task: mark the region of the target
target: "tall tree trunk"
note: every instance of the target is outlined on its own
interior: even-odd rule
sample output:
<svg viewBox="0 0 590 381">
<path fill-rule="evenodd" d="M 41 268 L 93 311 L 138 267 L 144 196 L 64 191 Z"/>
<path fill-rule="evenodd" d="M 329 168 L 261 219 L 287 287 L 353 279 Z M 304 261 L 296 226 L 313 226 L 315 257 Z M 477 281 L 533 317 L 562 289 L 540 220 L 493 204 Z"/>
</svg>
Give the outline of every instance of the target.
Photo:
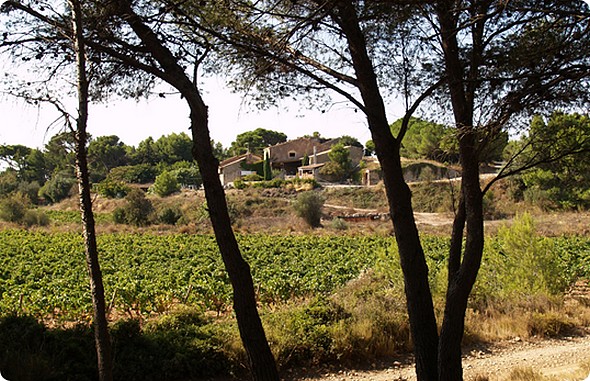
<svg viewBox="0 0 590 381">
<path fill-rule="evenodd" d="M 258 313 L 254 288 L 249 266 L 242 256 L 232 228 L 224 192 L 218 174 L 218 162 L 213 153 L 208 126 L 208 113 L 207 108 L 197 88 L 187 76 L 175 57 L 160 41 L 156 35 L 131 8 L 129 2 L 121 2 L 125 4 L 120 10 L 123 17 L 158 62 L 165 74 L 165 80 L 184 96 L 191 110 L 190 116 L 193 141 L 193 155 L 199 166 L 203 180 L 210 217 L 219 249 L 233 288 L 233 303 L 241 338 L 248 356 L 250 368 L 254 380 L 265 381 L 279 381 L 277 368 Z"/>
<path fill-rule="evenodd" d="M 477 277 L 483 255 L 484 233 L 482 203 L 482 194 L 479 182 L 479 168 L 475 150 L 472 144 L 476 142 L 473 133 L 466 138 L 470 143 L 461 142 L 462 172 L 462 198 L 457 218 L 462 220 L 457 225 L 464 223 L 466 238 L 461 264 L 457 268 L 457 262 L 452 264 L 451 259 L 456 259 L 457 254 L 460 255 L 461 246 L 455 247 L 454 243 L 461 241 L 463 229 L 455 228 L 453 233 L 449 266 L 449 275 L 444 316 L 439 339 L 439 380 L 462 380 L 461 345 L 464 332 L 464 322 L 469 296 Z"/>
<path fill-rule="evenodd" d="M 473 83 L 468 81 L 468 89 L 465 88 L 464 72 L 457 41 L 457 18 L 455 14 L 455 0 L 440 0 L 436 8 L 439 23 L 448 84 L 457 132 L 462 170 L 461 199 L 454 225 L 449 258 L 449 270 L 448 285 L 444 315 L 439 342 L 439 380 L 461 380 L 463 376 L 461 360 L 461 344 L 464 332 L 464 323 L 468 300 L 479 270 L 483 253 L 484 235 L 482 195 L 479 178 L 479 163 L 477 143 L 477 132 L 473 125 L 474 99 Z M 469 75 L 476 76 L 477 72 L 478 52 L 474 51 Z M 464 249 L 460 248 L 464 232 L 466 236 Z"/>
<path fill-rule="evenodd" d="M 112 381 L 113 377 L 112 370 L 112 356 L 111 343 L 109 334 L 103 283 L 99 262 L 94 219 L 92 208 L 86 146 L 87 139 L 88 99 L 88 89 L 89 85 L 86 73 L 85 46 L 83 32 L 82 12 L 79 1 L 73 0 L 69 2 L 72 8 L 73 24 L 75 35 L 74 39 L 75 51 L 77 58 L 78 106 L 78 112 L 75 135 L 76 170 L 79 189 L 79 199 L 81 216 L 83 224 L 83 230 L 87 268 L 89 275 L 93 309 L 93 319 L 98 365 L 99 380 L 104 381 Z"/>
<path fill-rule="evenodd" d="M 437 380 L 438 334 L 431 292 L 428 282 L 428 269 L 414 218 L 410 190 L 404 179 L 399 152 L 399 143 L 391 134 L 385 111 L 385 106 L 378 86 L 374 68 L 368 54 L 364 36 L 359 24 L 354 5 L 349 1 L 340 1 L 334 20 L 339 24 L 346 36 L 361 94 L 366 110 L 369 126 L 384 176 L 384 182 L 404 276 L 406 298 L 416 361 L 416 369 L 418 381 Z"/>
</svg>

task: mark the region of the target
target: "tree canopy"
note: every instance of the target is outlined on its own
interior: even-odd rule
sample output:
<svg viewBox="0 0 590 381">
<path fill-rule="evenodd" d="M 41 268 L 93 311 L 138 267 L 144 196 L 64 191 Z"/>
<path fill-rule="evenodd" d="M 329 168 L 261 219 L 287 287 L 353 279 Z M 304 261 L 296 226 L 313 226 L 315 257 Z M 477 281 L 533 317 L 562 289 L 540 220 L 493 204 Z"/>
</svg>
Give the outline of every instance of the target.
<svg viewBox="0 0 590 381">
<path fill-rule="evenodd" d="M 258 128 L 254 130 L 242 133 L 237 136 L 235 141 L 231 143 L 229 150 L 235 156 L 243 154 L 249 151 L 256 154 L 261 155 L 264 149 L 264 148 L 285 142 L 287 139 L 287 135 L 283 133 L 262 128 Z"/>
<path fill-rule="evenodd" d="M 590 119 L 587 115 L 573 114 L 566 114 L 562 112 L 555 112 L 547 119 L 537 115 L 532 119 L 529 132 L 517 143 L 524 152 L 519 161 L 536 161 L 540 163 L 529 171 L 522 174 L 522 179 L 526 187 L 524 197 L 546 208 L 554 208 L 558 207 L 567 209 L 590 208 Z M 577 152 L 576 156 L 571 154 Z"/>
</svg>

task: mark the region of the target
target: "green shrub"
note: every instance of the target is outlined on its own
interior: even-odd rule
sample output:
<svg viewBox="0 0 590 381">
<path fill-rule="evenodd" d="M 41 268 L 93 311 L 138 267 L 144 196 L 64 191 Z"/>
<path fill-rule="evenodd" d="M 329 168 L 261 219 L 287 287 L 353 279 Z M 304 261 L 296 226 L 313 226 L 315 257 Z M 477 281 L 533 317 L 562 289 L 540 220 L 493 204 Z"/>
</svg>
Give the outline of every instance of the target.
<svg viewBox="0 0 590 381">
<path fill-rule="evenodd" d="M 180 191 L 180 185 L 176 177 L 173 173 L 168 171 L 165 171 L 156 177 L 155 182 L 150 188 L 150 191 L 156 194 L 161 197 L 165 197 L 170 195 L 176 192 Z"/>
<path fill-rule="evenodd" d="M 165 224 L 174 225 L 180 220 L 183 214 L 180 208 L 176 206 L 168 206 L 160 209 L 157 214 L 157 218 L 158 222 Z"/>
<path fill-rule="evenodd" d="M 253 174 L 247 175 L 242 177 L 242 180 L 245 181 L 261 181 L 265 179 L 261 176 L 255 173 Z"/>
<path fill-rule="evenodd" d="M 484 256 L 478 278 L 472 294 L 474 303 L 498 300 L 516 300 L 526 296 L 557 295 L 564 292 L 574 279 L 574 274 L 566 269 L 570 266 L 570 259 L 567 254 L 558 250 L 552 240 L 537 236 L 533 219 L 529 214 L 524 214 L 515 218 L 511 226 L 505 226 L 500 228 L 495 239 L 486 240 Z"/>
<path fill-rule="evenodd" d="M 137 320 L 120 320 L 111 326 L 111 334 L 113 346 L 114 373 L 117 380 L 138 381 L 148 381 L 194 379 L 203 379 L 218 376 L 228 376 L 237 366 L 233 364 L 224 351 L 224 338 L 219 329 L 199 312 L 182 311 L 148 323 L 142 328 Z M 5 316 L 0 318 L 0 368 L 2 376 L 10 380 L 39 381 L 67 380 L 86 381 L 95 380 L 97 375 L 96 356 L 92 331 L 88 326 L 78 325 L 72 328 L 59 328 L 48 329 L 31 316 Z"/>
<path fill-rule="evenodd" d="M 236 189 L 244 189 L 248 186 L 247 185 L 244 181 L 241 180 L 237 180 L 233 182 L 233 187 Z"/>
<path fill-rule="evenodd" d="M 47 226 L 49 223 L 49 217 L 44 213 L 40 211 L 32 210 L 27 210 L 24 215 L 21 223 L 27 227 L 36 226 Z"/>
<path fill-rule="evenodd" d="M 115 209 L 113 213 L 113 220 L 117 223 L 124 223 L 139 226 L 145 226 L 150 224 L 150 217 L 154 210 L 153 206 L 150 200 L 146 198 L 145 194 L 142 190 L 135 188 L 129 192 L 129 194 L 125 197 L 126 203 L 123 207 Z"/>
<path fill-rule="evenodd" d="M 56 203 L 70 196 L 73 187 L 76 183 L 76 179 L 70 176 L 66 173 L 61 172 L 53 175 L 51 179 L 42 186 L 39 191 L 39 196 L 43 198 L 50 203 Z"/>
<path fill-rule="evenodd" d="M 16 190 L 20 193 L 26 196 L 30 202 L 34 204 L 38 204 L 39 199 L 39 195 L 40 185 L 36 180 L 32 182 L 20 182 Z"/>
<path fill-rule="evenodd" d="M 20 223 L 25 215 L 27 208 L 25 201 L 22 197 L 16 195 L 14 196 L 8 197 L 0 201 L 0 219 L 9 222 Z"/>
<path fill-rule="evenodd" d="M 345 317 L 343 310 L 324 298 L 317 298 L 302 305 L 281 309 L 268 316 L 269 335 L 274 344 L 277 361 L 281 367 L 319 363 L 326 360 L 333 360 L 337 357 L 332 355 L 332 347 L 334 340 L 331 326 Z"/>
<path fill-rule="evenodd" d="M 280 188 L 287 183 L 286 181 L 279 178 L 273 178 L 273 179 L 266 181 L 261 181 L 255 184 L 255 186 L 267 189 L 268 188 Z"/>
<path fill-rule="evenodd" d="M 217 332 L 208 319 L 200 312 L 185 310 L 170 314 L 149 322 L 142 328 L 137 320 L 119 321 L 112 328 L 113 345 L 116 350 L 115 374 L 122 380 L 160 380 L 164 379 L 173 380 L 202 378 L 229 374 L 233 367 L 223 350 L 223 344 Z"/>
<path fill-rule="evenodd" d="M 117 207 L 113 212 L 113 221 L 118 224 L 126 224 L 127 222 L 124 208 L 122 207 Z"/>
<path fill-rule="evenodd" d="M 36 225 L 41 226 L 46 226 L 49 222 L 49 218 L 45 213 L 35 210 L 29 210 L 27 205 L 29 201 L 27 196 L 18 193 L 10 197 L 3 199 L 0 203 L 0 219 L 10 222 L 21 224 L 27 227 Z"/>
<path fill-rule="evenodd" d="M 321 223 L 322 208 L 324 203 L 324 198 L 319 193 L 311 191 L 300 193 L 293 205 L 298 216 L 304 219 L 307 224 L 313 228 L 319 227 Z"/>
<path fill-rule="evenodd" d="M 110 198 L 122 198 L 126 196 L 129 192 L 131 188 L 124 182 L 110 179 L 106 179 L 98 184 L 93 185 L 96 192 L 105 197 Z"/>
<path fill-rule="evenodd" d="M 343 219 L 339 218 L 334 218 L 331 223 L 331 227 L 336 230 L 346 230 L 348 229 L 348 225 Z"/>
</svg>

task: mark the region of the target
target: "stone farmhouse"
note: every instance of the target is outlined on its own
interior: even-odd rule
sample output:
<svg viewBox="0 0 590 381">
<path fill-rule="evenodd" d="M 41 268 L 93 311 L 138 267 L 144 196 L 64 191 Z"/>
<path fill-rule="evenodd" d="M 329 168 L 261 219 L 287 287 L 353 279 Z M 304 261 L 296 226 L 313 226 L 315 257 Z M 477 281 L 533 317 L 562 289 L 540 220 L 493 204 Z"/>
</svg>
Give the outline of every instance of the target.
<svg viewBox="0 0 590 381">
<path fill-rule="evenodd" d="M 269 158 L 272 169 L 280 171 L 282 178 L 288 178 L 298 176 L 302 178 L 314 178 L 320 181 L 319 169 L 330 160 L 328 155 L 332 146 L 338 143 L 340 139 L 334 139 L 323 142 L 315 138 L 300 138 L 268 147 L 264 149 L 264 158 Z M 221 182 L 225 186 L 242 177 L 255 172 L 254 170 L 248 169 L 258 162 L 264 161 L 259 156 L 249 153 L 227 159 L 220 163 L 219 172 Z M 348 146 L 353 167 L 358 166 L 363 156 L 363 149 L 359 147 Z M 303 166 L 305 156 L 308 158 L 308 164 Z"/>
<path fill-rule="evenodd" d="M 225 160 L 220 163 L 218 171 L 221 182 L 223 186 L 227 185 L 245 176 L 256 173 L 256 172 L 252 167 L 263 160 L 260 156 L 249 153 L 240 155 Z"/>
</svg>

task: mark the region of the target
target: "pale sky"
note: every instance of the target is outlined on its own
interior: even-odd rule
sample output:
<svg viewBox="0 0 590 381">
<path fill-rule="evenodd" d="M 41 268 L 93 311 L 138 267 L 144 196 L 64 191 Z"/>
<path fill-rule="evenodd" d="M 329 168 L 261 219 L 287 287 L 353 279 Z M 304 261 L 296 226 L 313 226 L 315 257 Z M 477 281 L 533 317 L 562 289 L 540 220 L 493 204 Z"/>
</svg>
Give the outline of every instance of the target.
<svg viewBox="0 0 590 381">
<path fill-rule="evenodd" d="M 219 80 L 211 79 L 202 95 L 209 107 L 211 138 L 227 147 L 234 141 L 237 134 L 260 127 L 285 133 L 290 140 L 317 131 L 324 137 L 336 137 L 344 135 L 354 136 L 363 144 L 371 138 L 364 115 L 345 103 L 335 103 L 325 113 L 315 110 L 302 110 L 298 104 L 291 103 L 281 109 L 275 108 L 262 112 L 252 111 L 242 104 L 240 95 L 231 93 Z M 165 98 L 153 97 L 148 100 L 118 100 L 105 104 L 91 105 L 89 116 L 89 133 L 93 136 L 116 135 L 126 144 L 135 146 L 150 135 L 155 139 L 167 134 L 185 132 L 189 134 L 188 105 L 177 95 L 172 95 Z M 0 95 L 0 144 L 21 144 L 31 147 L 41 148 L 54 135 L 59 132 L 63 124 L 57 124 L 47 131 L 48 126 L 60 115 L 52 106 L 36 107 L 6 95 Z M 401 115 L 401 110 L 391 109 L 392 122 Z"/>
</svg>

